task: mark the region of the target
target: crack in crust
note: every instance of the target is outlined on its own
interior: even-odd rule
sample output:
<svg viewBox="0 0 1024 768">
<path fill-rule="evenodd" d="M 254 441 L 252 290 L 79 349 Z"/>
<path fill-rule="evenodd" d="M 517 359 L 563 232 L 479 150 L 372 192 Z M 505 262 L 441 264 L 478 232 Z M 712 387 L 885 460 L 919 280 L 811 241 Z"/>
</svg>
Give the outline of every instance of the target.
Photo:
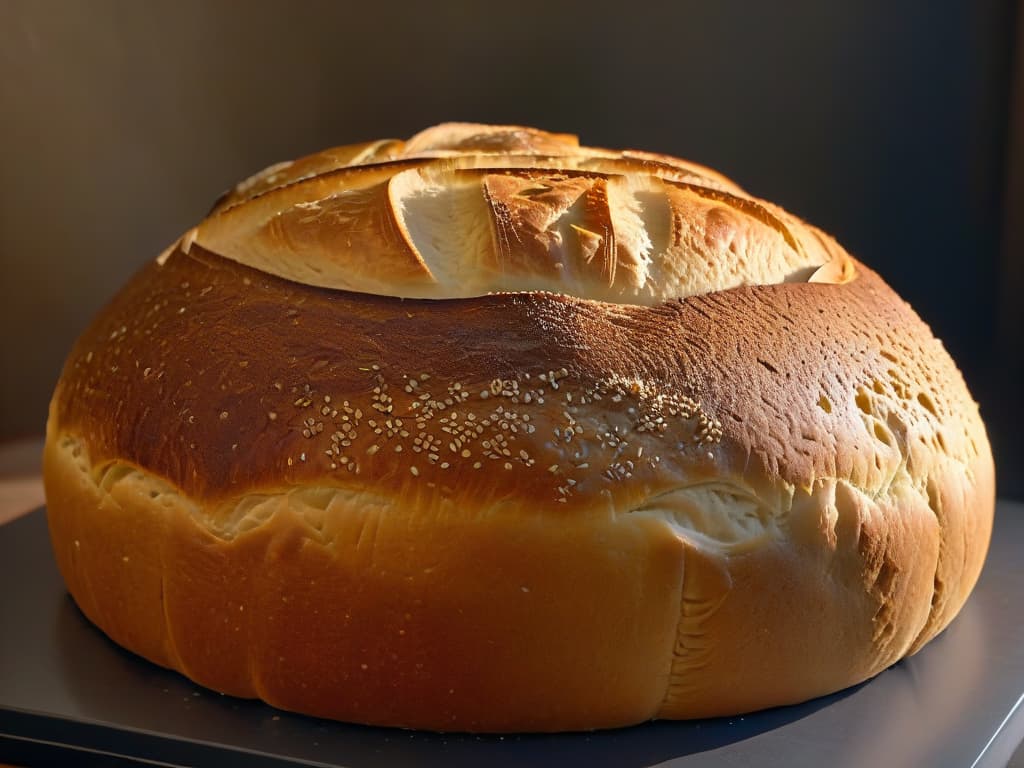
<svg viewBox="0 0 1024 768">
<path fill-rule="evenodd" d="M 429 129 L 406 142 L 387 140 L 330 149 L 289 163 L 279 163 L 244 181 L 222 198 L 180 245 L 187 253 L 193 241 L 211 251 L 276 276 L 321 287 L 408 298 L 460 298 L 512 291 L 550 291 L 609 302 L 644 305 L 736 287 L 806 280 L 813 272 L 819 281 L 839 282 L 850 278 L 853 264 L 835 242 L 778 208 L 752 197 L 728 180 L 703 167 L 664 155 L 581 147 L 574 137 L 515 127 L 449 123 Z"/>
</svg>

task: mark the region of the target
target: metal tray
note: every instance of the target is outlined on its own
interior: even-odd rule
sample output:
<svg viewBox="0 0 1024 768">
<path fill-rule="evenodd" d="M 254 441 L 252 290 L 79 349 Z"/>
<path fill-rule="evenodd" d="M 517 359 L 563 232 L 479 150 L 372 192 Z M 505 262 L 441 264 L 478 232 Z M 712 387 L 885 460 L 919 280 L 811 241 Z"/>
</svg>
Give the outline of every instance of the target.
<svg viewBox="0 0 1024 768">
<path fill-rule="evenodd" d="M 550 735 L 489 736 L 445 735 L 339 724 L 285 713 L 256 702 L 233 699 L 196 686 L 183 677 L 147 663 L 111 643 L 81 615 L 65 591 L 50 552 L 43 509 L 0 528 L 0 761 L 39 764 L 246 766 L 345 766 L 356 768 L 391 766 L 616 766 L 823 766 L 1004 766 L 1024 734 L 1024 572 L 1017 555 L 1024 551 L 1024 504 L 1000 502 L 990 555 L 978 586 L 956 622 L 917 655 L 898 664 L 863 685 L 807 703 L 734 718 L 686 722 L 658 722 L 612 731 Z"/>
</svg>

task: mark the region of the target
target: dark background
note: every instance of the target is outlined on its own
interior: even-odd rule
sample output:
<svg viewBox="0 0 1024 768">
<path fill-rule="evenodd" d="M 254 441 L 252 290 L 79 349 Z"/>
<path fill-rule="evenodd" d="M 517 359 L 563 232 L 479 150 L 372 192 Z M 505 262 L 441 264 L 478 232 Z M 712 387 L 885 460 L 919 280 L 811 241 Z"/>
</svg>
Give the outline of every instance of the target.
<svg viewBox="0 0 1024 768">
<path fill-rule="evenodd" d="M 221 191 L 262 166 L 327 146 L 387 136 L 405 137 L 432 123 L 450 119 L 521 123 L 578 134 L 590 145 L 639 148 L 679 155 L 721 170 L 746 187 L 833 233 L 850 251 L 878 270 L 926 319 L 959 362 L 991 428 L 1002 494 L 1024 497 L 1024 463 L 1018 443 L 1024 420 L 1024 268 L 1024 121 L 1020 7 L 1014 0 L 874 2 L 562 3 L 550 2 L 482 3 L 170 2 L 31 2 L 0 0 L 0 355 L 0 439 L 42 433 L 49 395 L 73 339 L 128 276 L 199 219 Z"/>
</svg>

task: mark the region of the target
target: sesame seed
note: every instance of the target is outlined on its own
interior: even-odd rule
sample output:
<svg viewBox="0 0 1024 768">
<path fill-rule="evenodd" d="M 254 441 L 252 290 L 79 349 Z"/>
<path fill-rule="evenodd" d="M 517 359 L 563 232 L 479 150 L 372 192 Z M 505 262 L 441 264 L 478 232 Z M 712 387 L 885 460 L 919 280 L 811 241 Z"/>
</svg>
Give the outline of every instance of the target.
<svg viewBox="0 0 1024 768">
<path fill-rule="evenodd" d="M 374 455 L 379 450 L 379 446 L 375 444 L 369 447 L 365 452 L 369 455 Z"/>
<path fill-rule="evenodd" d="M 227 411 L 222 411 L 220 414 L 220 418 L 221 420 L 225 420 L 227 419 L 229 415 Z"/>
<path fill-rule="evenodd" d="M 418 477 L 419 475 L 419 470 L 414 466 L 410 466 L 410 471 L 412 475 Z"/>
</svg>

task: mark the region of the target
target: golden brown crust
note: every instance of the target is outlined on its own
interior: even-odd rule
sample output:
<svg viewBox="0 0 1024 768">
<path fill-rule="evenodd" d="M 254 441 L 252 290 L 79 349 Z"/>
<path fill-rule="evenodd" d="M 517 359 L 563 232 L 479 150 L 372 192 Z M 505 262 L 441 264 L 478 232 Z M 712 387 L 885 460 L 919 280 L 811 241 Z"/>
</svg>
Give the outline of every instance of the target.
<svg viewBox="0 0 1024 768">
<path fill-rule="evenodd" d="M 876 495 L 902 470 L 916 477 L 936 449 L 964 462 L 979 454 L 976 411 L 954 367 L 909 308 L 862 265 L 857 280 L 841 286 L 815 283 L 753 287 L 688 298 L 654 307 L 603 304 L 552 294 L 506 294 L 446 302 L 402 300 L 310 288 L 250 270 L 194 246 L 189 255 L 177 252 L 164 264 L 147 266 L 104 311 L 72 351 L 57 399 L 60 428 L 87 437 L 95 460 L 124 459 L 154 470 L 205 503 L 257 489 L 295 485 L 334 475 L 339 483 L 397 490 L 427 482 L 455 488 L 478 503 L 535 488 L 538 501 L 556 501 L 567 477 L 577 481 L 567 503 L 586 506 L 600 493 L 623 495 L 621 505 L 675 483 L 681 466 L 697 476 L 718 474 L 724 466 L 741 468 L 747 483 L 810 487 L 817 478 L 840 477 Z M 908 450 L 927 442 L 924 458 Z M 472 478 L 486 466 L 484 483 Z"/>
<path fill-rule="evenodd" d="M 649 718 L 729 714 L 806 699 L 863 680 L 921 646 L 954 618 L 976 580 L 987 548 L 994 502 L 991 454 L 977 408 L 942 345 L 881 279 L 822 234 L 764 203 L 746 202 L 725 184 L 693 190 L 681 184 L 677 232 L 699 221 L 701 237 L 729 243 L 698 277 L 700 248 L 688 245 L 675 285 L 714 286 L 647 307 L 534 291 L 441 300 L 403 299 L 315 287 L 256 270 L 188 238 L 138 274 L 82 336 L 69 359 L 51 405 L 45 472 L 55 552 L 70 591 L 90 618 L 122 644 L 207 686 L 307 713 L 362 722 L 458 730 L 553 730 L 621 725 Z M 607 181 L 588 173 L 548 179 L 543 203 L 530 202 L 516 172 L 482 177 L 491 199 L 507 201 L 505 220 L 519 238 L 503 260 L 544 263 L 545 212 L 596 194 L 579 220 L 605 227 Z M 729 276 L 766 244 L 770 229 L 792 253 L 821 252 L 805 282 L 745 285 Z M 413 140 L 426 153 L 512 141 L 577 152 L 569 140 L 448 125 Z M 276 196 L 271 173 L 224 200 L 217 210 L 229 213 Z M 401 145 L 380 141 L 337 156 L 382 167 Z M 387 249 L 388 224 L 369 228 L 355 254 Z M 628 260 L 596 242 L 591 261 L 624 270 Z M 286 183 L 323 168 L 316 159 L 278 178 Z M 605 270 L 602 291 L 636 282 Z M 769 266 L 781 258 L 781 246 L 764 251 Z"/>
<path fill-rule="evenodd" d="M 116 641 L 211 688 L 234 695 L 260 698 L 285 709 L 352 721 L 444 730 L 557 730 L 621 725 L 657 715 L 674 640 L 682 575 L 678 541 L 654 521 L 628 517 L 569 521 L 557 527 L 521 508 L 494 509 L 486 515 L 448 503 L 406 514 L 394 499 L 326 491 L 267 497 L 255 509 L 266 520 L 229 541 L 214 535 L 191 514 L 188 500 L 136 471 L 127 471 L 104 492 L 69 457 L 56 440 L 47 448 L 47 473 L 51 499 L 50 521 L 61 571 L 84 612 Z M 90 515 L 81 514 L 83 502 L 95 505 Z M 582 589 L 600 582 L 602 590 Z"/>
<path fill-rule="evenodd" d="M 846 260 L 845 253 L 829 239 L 780 209 L 749 196 L 726 178 L 700 166 L 663 155 L 580 147 L 574 137 L 519 127 L 448 124 L 429 129 L 406 142 L 389 140 L 330 149 L 291 163 L 277 164 L 241 183 L 221 199 L 208 218 L 181 239 L 186 253 L 193 242 L 226 257 L 268 273 L 310 285 L 407 298 L 463 298 L 501 291 L 553 291 L 586 298 L 644 305 L 736 286 L 800 280 L 832 259 Z"/>
</svg>

